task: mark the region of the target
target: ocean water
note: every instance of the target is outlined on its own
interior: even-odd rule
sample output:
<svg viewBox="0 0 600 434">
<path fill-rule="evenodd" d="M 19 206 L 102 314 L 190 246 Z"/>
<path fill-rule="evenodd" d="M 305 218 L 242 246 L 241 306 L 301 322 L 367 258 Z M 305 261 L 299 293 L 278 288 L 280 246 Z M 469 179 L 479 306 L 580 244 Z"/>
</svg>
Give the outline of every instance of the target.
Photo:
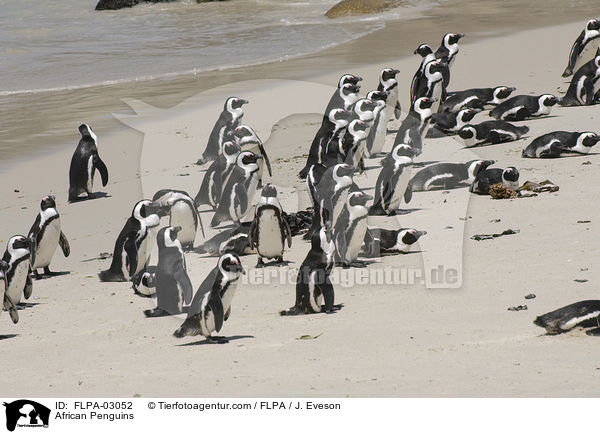
<svg viewBox="0 0 600 434">
<path fill-rule="evenodd" d="M 375 16 L 354 17 L 331 20 L 322 16 L 337 0 L 237 0 L 198 5 L 195 0 L 158 4 L 142 4 L 133 8 L 116 11 L 94 11 L 96 0 L 53 0 L 47 3 L 36 0 L 0 0 L 0 96 L 153 79 L 279 61 L 314 52 L 349 41 L 382 28 L 387 20 L 413 17 L 435 2 L 427 2 Z"/>
</svg>

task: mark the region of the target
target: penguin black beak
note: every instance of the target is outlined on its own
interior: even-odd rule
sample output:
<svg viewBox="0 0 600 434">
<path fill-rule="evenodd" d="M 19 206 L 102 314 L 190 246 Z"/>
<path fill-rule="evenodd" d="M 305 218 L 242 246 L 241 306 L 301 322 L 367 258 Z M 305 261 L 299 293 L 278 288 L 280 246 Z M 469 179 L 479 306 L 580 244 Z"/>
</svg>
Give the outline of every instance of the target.
<svg viewBox="0 0 600 434">
<path fill-rule="evenodd" d="M 182 229 L 182 227 L 180 226 L 176 226 L 172 228 L 172 231 L 176 233 L 176 234 L 180 232 Z"/>
<path fill-rule="evenodd" d="M 240 105 L 248 104 L 249 102 L 249 101 L 245 99 L 241 99 L 238 101 L 242 104 Z"/>
<path fill-rule="evenodd" d="M 149 206 L 147 206 L 148 215 L 149 214 L 156 214 L 161 218 L 167 215 L 168 215 L 169 211 L 170 211 L 170 207 L 168 204 L 161 202 L 154 202 Z"/>
<path fill-rule="evenodd" d="M 466 36 L 464 35 L 466 34 L 457 34 L 457 38 L 460 39 Z"/>
<path fill-rule="evenodd" d="M 401 70 L 396 69 L 392 69 L 392 70 L 391 72 L 395 75 L 401 72 L 399 71 Z"/>
<path fill-rule="evenodd" d="M 355 81 L 359 82 L 363 80 L 363 78 L 359 76 L 355 76 Z"/>
<path fill-rule="evenodd" d="M 416 231 L 415 235 L 416 235 L 418 239 L 420 237 L 427 234 L 427 231 Z"/>
</svg>

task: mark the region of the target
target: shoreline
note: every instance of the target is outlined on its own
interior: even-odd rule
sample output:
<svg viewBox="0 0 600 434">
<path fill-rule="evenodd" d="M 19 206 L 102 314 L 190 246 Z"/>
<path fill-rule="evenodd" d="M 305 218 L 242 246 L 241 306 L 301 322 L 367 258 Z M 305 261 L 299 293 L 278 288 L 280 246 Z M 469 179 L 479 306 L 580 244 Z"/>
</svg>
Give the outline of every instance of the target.
<svg viewBox="0 0 600 434">
<path fill-rule="evenodd" d="M 72 148 L 78 140 L 77 128 L 80 123 L 88 123 L 103 136 L 125 132 L 125 127 L 112 117 L 112 113 L 131 114 L 131 110 L 121 99 L 136 99 L 155 106 L 165 108 L 173 106 L 205 90 L 239 81 L 265 78 L 305 80 L 330 85 L 332 75 L 340 71 L 351 71 L 355 69 L 411 57 L 414 48 L 424 41 L 436 45 L 446 31 L 460 31 L 467 34 L 461 46 L 492 37 L 504 35 L 530 27 L 545 28 L 557 23 L 586 21 L 585 12 L 577 11 L 555 0 L 554 15 L 549 12 L 551 4 L 522 6 L 531 8 L 535 16 L 515 16 L 513 9 L 489 0 L 464 8 L 470 2 L 451 0 L 427 10 L 427 15 L 404 21 L 387 21 L 384 28 L 348 42 L 310 54 L 283 61 L 266 63 L 248 67 L 205 72 L 190 76 L 96 86 L 90 88 L 35 94 L 25 94 L 2 97 L 5 102 L 0 108 L 0 118 L 5 119 L 6 126 L 0 133 L 0 140 L 5 146 L 0 151 L 0 173 L 28 159 L 51 154 L 65 148 Z M 400 82 L 410 80 L 414 71 L 409 70 L 399 73 Z M 576 35 L 568 35 L 573 41 Z"/>
</svg>

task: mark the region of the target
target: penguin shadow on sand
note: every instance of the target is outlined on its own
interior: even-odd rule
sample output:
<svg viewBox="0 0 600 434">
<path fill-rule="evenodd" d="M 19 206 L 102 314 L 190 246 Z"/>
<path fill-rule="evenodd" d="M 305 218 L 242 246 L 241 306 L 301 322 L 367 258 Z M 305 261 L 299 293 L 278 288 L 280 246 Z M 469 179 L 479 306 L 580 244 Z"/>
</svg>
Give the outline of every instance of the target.
<svg viewBox="0 0 600 434">
<path fill-rule="evenodd" d="M 252 335 L 235 335 L 227 337 L 217 336 L 211 336 L 211 340 L 205 339 L 193 342 L 181 344 L 175 346 L 182 347 L 218 344 L 224 344 L 228 343 L 232 341 L 243 339 L 253 339 L 256 337 Z"/>
<path fill-rule="evenodd" d="M 111 195 L 105 192 L 93 192 L 91 196 L 87 195 L 83 196 L 79 196 L 69 201 L 70 204 L 84 202 L 91 200 L 99 199 L 104 198 L 108 198 L 112 197 Z"/>
<path fill-rule="evenodd" d="M 40 304 L 41 303 L 35 302 L 21 302 L 17 304 L 17 310 L 23 310 L 34 307 Z"/>
<path fill-rule="evenodd" d="M 5 335 L 0 334 L 0 341 L 3 340 L 14 338 L 20 335 L 16 334 L 3 334 Z"/>
<path fill-rule="evenodd" d="M 32 276 L 34 280 L 43 280 L 59 276 L 69 275 L 72 273 L 69 271 L 51 271 L 53 272 L 40 274 L 41 273 L 33 274 L 33 276 Z"/>
</svg>

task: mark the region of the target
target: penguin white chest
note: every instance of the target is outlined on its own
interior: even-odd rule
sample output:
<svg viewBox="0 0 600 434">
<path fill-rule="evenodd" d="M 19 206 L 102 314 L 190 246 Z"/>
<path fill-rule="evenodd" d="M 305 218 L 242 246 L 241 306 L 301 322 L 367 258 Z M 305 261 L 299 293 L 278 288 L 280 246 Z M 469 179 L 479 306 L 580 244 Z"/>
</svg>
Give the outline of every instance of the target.
<svg viewBox="0 0 600 434">
<path fill-rule="evenodd" d="M 347 263 L 352 263 L 357 259 L 364 241 L 365 234 L 367 229 L 367 219 L 362 217 L 355 225 L 354 229 L 347 240 L 347 248 L 346 252 L 345 259 Z"/>
<path fill-rule="evenodd" d="M 258 222 L 258 253 L 263 257 L 269 258 L 269 259 L 281 257 L 283 253 L 284 245 L 281 234 L 280 223 L 278 218 L 274 210 L 268 209 L 263 211 Z"/>
<path fill-rule="evenodd" d="M 178 237 L 179 241 L 184 245 L 189 243 L 193 243 L 195 238 L 196 232 L 195 217 L 192 210 L 188 204 L 182 201 L 178 201 L 170 208 L 170 226 L 179 226 L 183 229 L 179 232 Z"/>
<path fill-rule="evenodd" d="M 49 266 L 52 258 L 58 245 L 60 234 L 60 219 L 58 217 L 47 224 L 42 237 L 37 246 L 36 253 L 35 263 L 33 268 L 41 268 Z"/>
<path fill-rule="evenodd" d="M 87 163 L 87 180 L 86 187 L 88 192 L 92 192 L 93 180 L 94 171 L 93 160 L 93 156 L 90 156 Z"/>
<path fill-rule="evenodd" d="M 29 260 L 25 259 L 18 263 L 12 278 L 6 292 L 6 294 L 15 305 L 21 301 L 21 299 L 25 285 L 29 270 Z"/>
</svg>

